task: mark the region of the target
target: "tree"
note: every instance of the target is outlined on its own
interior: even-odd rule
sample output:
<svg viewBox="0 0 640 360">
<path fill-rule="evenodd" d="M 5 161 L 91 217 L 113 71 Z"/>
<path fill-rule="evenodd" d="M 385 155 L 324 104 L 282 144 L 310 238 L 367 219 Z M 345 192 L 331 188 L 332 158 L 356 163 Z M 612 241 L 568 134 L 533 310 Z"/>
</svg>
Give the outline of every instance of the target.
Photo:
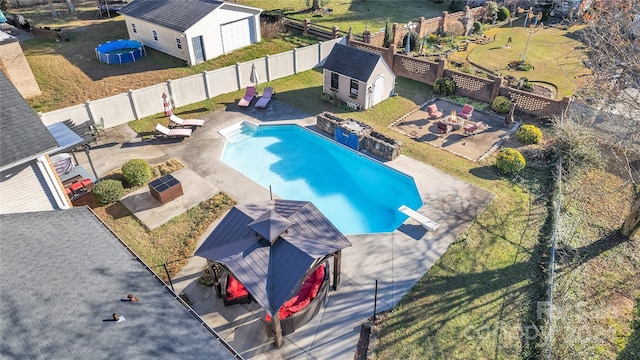
<svg viewBox="0 0 640 360">
<path fill-rule="evenodd" d="M 597 116 L 605 123 L 610 136 L 607 140 L 611 146 L 611 157 L 618 161 L 635 190 L 630 210 L 621 229 L 621 234 L 627 237 L 633 237 L 640 228 L 640 170 L 638 166 L 640 159 L 640 14 L 638 14 L 636 0 L 601 0 L 596 2 L 585 18 L 586 26 L 580 35 L 588 50 L 589 66 L 593 73 L 593 85 L 580 95 L 599 104 L 602 110 Z"/>
<path fill-rule="evenodd" d="M 0 0 L 0 11 L 6 12 L 9 8 L 9 0 Z"/>
<path fill-rule="evenodd" d="M 389 19 L 387 18 L 385 29 L 385 33 L 383 43 L 383 47 L 384 47 L 388 48 L 390 45 L 392 41 L 391 26 Z"/>
</svg>

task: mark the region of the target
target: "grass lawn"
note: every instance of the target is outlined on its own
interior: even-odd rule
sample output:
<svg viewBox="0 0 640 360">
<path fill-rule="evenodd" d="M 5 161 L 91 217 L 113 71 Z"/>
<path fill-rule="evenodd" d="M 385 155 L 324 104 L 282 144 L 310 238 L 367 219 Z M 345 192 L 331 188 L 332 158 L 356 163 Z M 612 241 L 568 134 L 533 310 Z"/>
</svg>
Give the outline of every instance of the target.
<svg viewBox="0 0 640 360">
<path fill-rule="evenodd" d="M 162 264 L 167 263 L 167 269 L 172 277 L 177 274 L 193 254 L 199 237 L 204 233 L 209 225 L 233 206 L 236 202 L 225 193 L 219 193 L 195 206 L 186 212 L 172 219 L 154 230 L 149 230 L 120 202 L 105 205 L 96 200 L 93 194 L 89 194 L 75 201 L 74 206 L 90 206 L 98 217 L 123 241 L 159 276 L 165 281 L 169 280 Z M 178 170 L 184 166 L 175 160 L 160 164 L 151 164 L 155 178 Z M 123 180 L 120 172 L 116 171 L 106 177 Z M 139 187 L 126 189 L 126 193 L 134 191 Z"/>
<path fill-rule="evenodd" d="M 307 7 L 305 0 L 278 0 L 266 2 L 259 0 L 236 0 L 240 4 L 257 7 L 266 10 L 287 9 L 291 12 L 301 12 L 290 16 L 301 21 L 306 18 L 310 19 L 312 23 L 328 27 L 337 26 L 340 30 L 348 31 L 351 26 L 354 33 L 362 33 L 367 26 L 371 32 L 375 32 L 384 28 L 388 19 L 392 25 L 395 22 L 403 25 L 410 21 L 417 21 L 423 15 L 426 19 L 443 15 L 441 11 L 448 10 L 448 2 L 436 3 L 429 1 L 405 1 L 399 2 L 395 0 L 359 1 L 354 0 L 336 1 L 330 1 L 326 7 L 333 11 L 323 13 L 323 15 L 304 12 Z"/>
<path fill-rule="evenodd" d="M 515 21 L 513 27 L 493 28 L 484 33 L 491 38 L 496 35 L 496 41 L 485 45 L 471 44 L 466 52 L 457 53 L 451 56 L 450 60 L 467 60 L 488 70 L 497 70 L 505 76 L 509 75 L 517 78 L 526 77 L 532 82 L 540 82 L 554 85 L 559 98 L 572 95 L 590 79 L 588 70 L 584 66 L 583 61 L 586 57 L 586 52 L 582 48 L 583 44 L 576 40 L 573 34 L 578 28 L 572 28 L 565 30 L 554 28 L 546 28 L 532 34 L 526 53 L 526 61 L 531 63 L 535 68 L 531 71 L 518 71 L 509 67 L 509 63 L 521 60 L 529 34 L 522 26 L 518 26 Z M 510 48 L 503 48 L 509 37 L 513 38 Z"/>
</svg>

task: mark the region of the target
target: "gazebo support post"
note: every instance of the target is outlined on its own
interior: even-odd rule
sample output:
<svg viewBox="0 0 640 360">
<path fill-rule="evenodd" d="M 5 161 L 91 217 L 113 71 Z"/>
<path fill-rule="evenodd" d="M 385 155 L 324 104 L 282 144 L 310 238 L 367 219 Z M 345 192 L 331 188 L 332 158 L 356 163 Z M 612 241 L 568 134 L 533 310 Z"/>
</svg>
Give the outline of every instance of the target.
<svg viewBox="0 0 640 360">
<path fill-rule="evenodd" d="M 222 296 L 221 290 L 218 285 L 220 284 L 220 280 L 221 280 L 218 276 L 218 271 L 214 268 L 214 264 L 213 262 L 208 260 L 207 262 L 209 266 L 209 270 L 210 270 L 213 277 L 215 290 L 218 297 L 221 298 Z"/>
<path fill-rule="evenodd" d="M 283 343 L 282 330 L 280 321 L 279 316 L 279 312 L 272 317 L 272 323 L 274 328 L 275 336 L 275 344 L 277 348 L 281 347 Z"/>
<path fill-rule="evenodd" d="M 341 250 L 340 250 L 334 253 L 334 263 L 333 282 L 333 291 L 337 290 L 340 286 L 341 263 Z"/>
</svg>

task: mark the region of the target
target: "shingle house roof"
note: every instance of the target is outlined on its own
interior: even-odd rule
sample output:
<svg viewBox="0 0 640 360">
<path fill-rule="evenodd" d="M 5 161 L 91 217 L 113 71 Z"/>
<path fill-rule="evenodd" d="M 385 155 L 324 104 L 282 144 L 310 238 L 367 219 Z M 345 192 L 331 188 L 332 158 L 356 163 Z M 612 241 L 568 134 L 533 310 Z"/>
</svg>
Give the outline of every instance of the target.
<svg viewBox="0 0 640 360">
<path fill-rule="evenodd" d="M 0 168 L 27 158 L 31 159 L 38 155 L 43 154 L 57 147 L 58 143 L 39 118 L 29 106 L 22 96 L 2 71 L 0 71 Z"/>
<path fill-rule="evenodd" d="M 194 25 L 207 15 L 218 8 L 223 5 L 223 1 L 205 0 L 135 0 L 120 9 L 119 13 L 128 16 L 146 21 L 179 31 L 183 32 Z"/>
<path fill-rule="evenodd" d="M 107 230 L 87 208 L 78 207 L 67 210 L 49 211 L 0 215 L 1 250 L 0 255 L 0 336 L 2 340 L 0 358 L 8 359 L 234 359 L 234 353 L 215 337 L 214 332 L 188 311 L 176 298 L 175 294 Z M 139 302 L 126 301 L 130 292 L 140 298 Z M 113 322 L 112 313 L 117 313 L 125 321 Z"/>
<path fill-rule="evenodd" d="M 371 76 L 376 66 L 380 60 L 385 61 L 380 55 L 372 53 L 352 47 L 341 44 L 335 44 L 332 50 L 326 59 L 323 68 L 363 82 L 367 82 Z"/>
</svg>

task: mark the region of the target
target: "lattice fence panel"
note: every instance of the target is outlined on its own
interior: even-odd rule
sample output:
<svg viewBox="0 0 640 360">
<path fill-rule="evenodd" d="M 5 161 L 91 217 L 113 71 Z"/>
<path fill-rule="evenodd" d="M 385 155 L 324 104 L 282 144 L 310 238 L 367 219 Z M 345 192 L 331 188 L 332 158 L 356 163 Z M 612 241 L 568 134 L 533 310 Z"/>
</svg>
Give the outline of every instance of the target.
<svg viewBox="0 0 640 360">
<path fill-rule="evenodd" d="M 468 77 L 457 74 L 451 74 L 457 88 L 460 88 L 465 90 L 477 92 L 483 89 L 487 86 L 487 83 Z"/>
<path fill-rule="evenodd" d="M 378 50 L 374 49 L 370 47 L 360 45 L 356 45 L 355 47 L 361 50 L 376 54 L 382 56 L 382 52 Z"/>
<path fill-rule="evenodd" d="M 518 108 L 523 108 L 521 109 L 532 111 L 541 110 L 548 106 L 552 102 L 543 100 L 539 98 L 531 97 L 521 94 L 515 93 L 511 93 L 510 96 L 511 100 L 516 104 Z"/>
<path fill-rule="evenodd" d="M 430 64 L 424 62 L 414 61 L 409 59 L 403 58 L 401 62 L 402 65 L 406 71 L 413 73 L 420 74 L 424 74 L 428 72 L 430 68 Z"/>
</svg>

